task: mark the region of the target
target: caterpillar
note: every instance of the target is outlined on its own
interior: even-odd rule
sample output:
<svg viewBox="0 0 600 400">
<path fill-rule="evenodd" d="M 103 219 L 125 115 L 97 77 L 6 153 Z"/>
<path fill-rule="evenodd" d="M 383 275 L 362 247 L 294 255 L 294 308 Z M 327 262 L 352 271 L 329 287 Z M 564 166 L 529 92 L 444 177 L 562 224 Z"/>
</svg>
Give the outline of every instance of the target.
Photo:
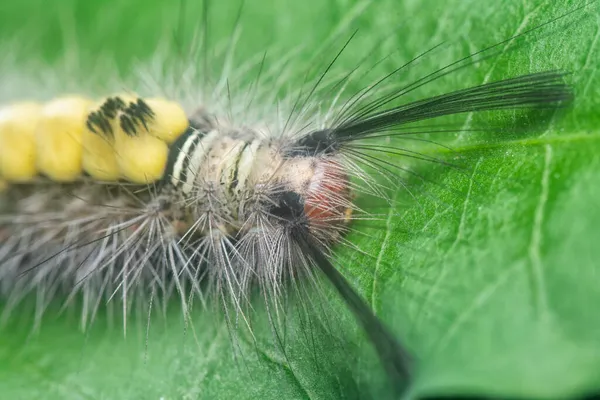
<svg viewBox="0 0 600 400">
<path fill-rule="evenodd" d="M 386 177 L 388 163 L 369 154 L 379 152 L 378 140 L 411 124 L 451 115 L 498 110 L 556 109 L 568 105 L 574 96 L 563 71 L 545 71 L 478 85 L 428 98 L 394 105 L 403 96 L 461 66 L 455 62 L 417 81 L 396 87 L 384 95 L 371 99 L 378 82 L 353 96 L 318 123 L 307 121 L 307 100 L 321 81 L 317 82 L 307 97 L 297 101 L 289 118 L 283 124 L 248 126 L 229 124 L 225 116 L 211 113 L 209 103 L 187 113 L 177 99 L 145 98 L 130 94 L 113 94 L 98 102 L 79 96 L 59 97 L 47 103 L 13 103 L 0 110 L 0 176 L 4 185 L 0 201 L 0 285 L 11 307 L 29 293 L 43 290 L 43 304 L 63 295 L 71 299 L 81 294 L 93 315 L 103 300 L 121 292 L 125 305 L 131 292 L 158 290 L 168 297 L 174 291 L 185 311 L 192 298 L 217 300 L 231 327 L 239 323 L 252 327 L 247 317 L 253 290 L 257 287 L 274 317 L 280 313 L 279 301 L 289 282 L 312 282 L 324 275 L 344 299 L 371 340 L 394 385 L 402 392 L 412 379 L 413 369 L 409 354 L 330 261 L 334 247 L 342 244 L 353 222 L 365 214 L 354 200 L 363 192 L 382 197 L 382 186 L 365 172 L 370 167 Z M 386 151 L 407 156 L 421 156 L 392 146 Z M 516 38 L 512 37 L 485 50 L 494 50 Z"/>
<path fill-rule="evenodd" d="M 41 108 L 42 118 L 31 116 L 38 108 L 22 104 L 6 111 L 0 135 L 3 152 L 2 176 L 8 182 L 34 177 L 32 171 L 45 172 L 58 196 L 69 189 L 75 194 L 73 205 L 56 201 L 54 207 L 37 199 L 40 183 L 35 189 L 20 185 L 6 188 L 7 203 L 19 206 L 5 214 L 2 228 L 7 238 L 3 243 L 2 280 L 14 282 L 19 274 L 34 275 L 26 284 L 37 287 L 40 281 L 90 290 L 114 292 L 118 287 L 153 279 L 165 270 L 177 277 L 195 282 L 205 273 L 218 297 L 231 299 L 236 313 L 243 313 L 248 288 L 257 283 L 261 291 L 276 295 L 284 280 L 312 275 L 317 267 L 330 279 L 359 317 L 376 344 L 382 358 L 390 357 L 389 369 L 395 381 L 409 378 L 408 357 L 324 256 L 342 234 L 355 209 L 351 201 L 349 175 L 359 168 L 351 157 L 352 143 L 391 127 L 420 119 L 459 112 L 508 108 L 557 106 L 571 99 L 570 89 L 562 81 L 563 73 L 547 72 L 491 83 L 347 120 L 323 130 L 313 131 L 297 140 L 264 138 L 249 130 L 228 130 L 215 125 L 192 121 L 186 131 L 173 142 L 166 158 L 148 150 L 147 138 L 177 135 L 177 129 L 159 130 L 151 128 L 157 114 L 170 125 L 181 125 L 176 118 L 162 117 L 162 104 L 151 108 L 142 98 L 127 102 L 119 97 L 109 97 L 97 110 L 89 111 L 84 124 L 74 104 L 81 100 L 57 100 L 59 105 L 67 104 L 70 115 L 53 125 L 49 120 L 55 115 L 56 102 Z M 76 184 L 70 189 L 58 186 L 57 182 L 84 170 L 95 178 L 124 177 L 134 182 L 150 179 L 151 185 L 129 188 L 114 184 L 88 186 Z M 87 135 L 103 135 L 108 147 L 76 141 L 74 132 L 85 130 Z M 11 155 L 25 153 L 18 147 L 28 135 L 38 150 L 34 157 L 11 159 Z M 118 168 L 97 166 L 96 158 L 104 162 L 112 156 L 125 159 Z M 33 135 L 18 123 L 36 121 Z M 70 143 L 82 154 L 64 157 Z M 155 170 L 164 170 L 160 182 L 154 185 Z M 151 165 L 145 170 L 137 160 L 147 158 Z M 46 162 L 45 156 L 52 156 L 57 162 Z M 131 269 L 131 278 L 119 264 Z M 65 283 L 67 274 L 76 278 Z"/>
</svg>

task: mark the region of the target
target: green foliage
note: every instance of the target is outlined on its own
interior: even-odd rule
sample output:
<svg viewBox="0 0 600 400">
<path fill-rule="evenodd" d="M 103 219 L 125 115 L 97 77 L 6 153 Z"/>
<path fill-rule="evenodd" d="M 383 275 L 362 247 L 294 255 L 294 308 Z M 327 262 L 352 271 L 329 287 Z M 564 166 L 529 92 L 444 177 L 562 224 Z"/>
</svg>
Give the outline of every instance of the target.
<svg viewBox="0 0 600 400">
<path fill-rule="evenodd" d="M 387 324 L 410 347 L 418 360 L 418 376 L 410 395 L 462 393 L 543 398 L 562 398 L 600 391 L 600 204 L 599 61 L 600 16 L 598 3 L 500 48 L 502 54 L 453 74 L 418 92 L 424 96 L 535 70 L 569 69 L 577 97 L 572 107 L 554 115 L 497 114 L 453 119 L 466 128 L 491 124 L 518 128 L 501 137 L 494 134 L 435 135 L 429 138 L 451 143 L 454 152 L 435 155 L 469 168 L 465 169 L 422 163 L 410 167 L 427 179 L 409 178 L 411 192 L 401 188 L 394 196 L 394 204 L 377 222 L 359 223 L 349 239 L 369 256 L 340 248 L 338 263 Z M 312 338 L 306 341 L 298 318 L 290 317 L 289 352 L 287 359 L 273 345 L 268 327 L 256 328 L 257 344 L 245 337 L 239 342 L 243 356 L 233 359 L 228 333 L 221 320 L 206 312 L 195 314 L 193 326 L 183 326 L 179 307 L 172 306 L 147 329 L 146 314 L 131 316 L 125 339 L 120 320 L 108 311 L 101 312 L 90 332 L 81 334 L 77 312 L 48 310 L 38 332 L 31 333 L 31 310 L 26 305 L 14 312 L 0 335 L 0 392 L 7 398 L 125 398 L 347 398 L 386 395 L 387 384 L 370 346 L 347 312 L 331 293 L 331 306 L 340 313 L 333 321 L 334 338 L 315 325 Z M 525 0 L 508 2 L 389 0 L 369 4 L 347 0 L 247 1 L 240 20 L 244 31 L 237 50 L 241 60 L 260 53 L 267 47 L 294 48 L 303 45 L 307 54 L 344 25 L 359 28 L 357 41 L 336 67 L 341 70 L 352 68 L 384 33 L 395 32 L 390 41 L 380 47 L 381 54 L 395 53 L 380 66 L 388 72 L 433 45 L 447 39 L 448 47 L 400 77 L 409 81 L 424 71 L 431 71 L 472 52 L 522 32 L 575 8 L 582 2 Z M 52 8 L 42 0 L 23 0 L 0 6 L 0 37 L 22 47 L 16 64 L 34 58 L 50 69 L 65 51 L 77 46 L 83 63 L 77 79 L 102 81 L 102 74 L 89 77 L 84 70 L 100 56 L 111 55 L 124 77 L 136 61 L 151 58 L 158 44 L 178 30 L 187 35 L 201 24 L 201 6 L 189 1 L 184 25 L 175 2 L 124 1 L 56 1 Z M 212 2 L 210 31 L 215 43 L 230 35 L 239 5 Z M 24 14 L 29 18 L 25 27 L 17 23 Z M 522 125 L 535 122 L 526 135 Z"/>
</svg>

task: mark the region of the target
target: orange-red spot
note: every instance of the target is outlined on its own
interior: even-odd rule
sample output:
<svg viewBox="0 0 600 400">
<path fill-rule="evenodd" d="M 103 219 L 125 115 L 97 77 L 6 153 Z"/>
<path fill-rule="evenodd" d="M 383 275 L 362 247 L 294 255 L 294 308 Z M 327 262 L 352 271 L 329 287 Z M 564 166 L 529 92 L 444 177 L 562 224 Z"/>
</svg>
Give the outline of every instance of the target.
<svg viewBox="0 0 600 400">
<path fill-rule="evenodd" d="M 305 201 L 304 211 L 306 216 L 311 222 L 321 224 L 337 224 L 346 222 L 352 210 L 348 207 L 350 196 L 349 183 L 348 176 L 338 161 L 328 160 L 320 163 L 315 172 L 315 175 L 310 185 Z"/>
</svg>

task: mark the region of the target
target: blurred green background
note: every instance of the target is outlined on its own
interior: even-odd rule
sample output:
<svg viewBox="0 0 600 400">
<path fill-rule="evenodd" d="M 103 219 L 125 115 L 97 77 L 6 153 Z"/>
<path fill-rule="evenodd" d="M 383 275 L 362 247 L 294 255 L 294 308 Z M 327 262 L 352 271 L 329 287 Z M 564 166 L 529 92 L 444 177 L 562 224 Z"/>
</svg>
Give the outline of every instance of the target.
<svg viewBox="0 0 600 400">
<path fill-rule="evenodd" d="M 512 44 L 498 47 L 501 53 L 423 88 L 417 95 L 425 96 L 522 73 L 548 69 L 569 69 L 577 97 L 572 107 L 552 118 L 546 114 L 532 136 L 514 131 L 503 136 L 467 134 L 431 138 L 451 142 L 458 152 L 447 155 L 469 168 L 467 173 L 437 165 L 414 166 L 430 181 L 414 181 L 414 194 L 401 189 L 381 222 L 360 225 L 350 239 L 370 257 L 342 248 L 337 257 L 345 272 L 386 323 L 405 341 L 420 361 L 413 395 L 466 393 L 533 398 L 562 398 L 600 391 L 600 301 L 599 280 L 600 172 L 600 127 L 598 75 L 600 20 L 597 1 L 589 6 Z M 330 306 L 339 311 L 332 339 L 323 326 L 310 327 L 314 337 L 307 341 L 294 312 L 290 314 L 287 358 L 274 348 L 268 328 L 257 319 L 257 344 L 241 340 L 243 356 L 233 359 L 229 337 L 219 317 L 198 311 L 192 326 L 184 326 L 177 304 L 154 316 L 149 330 L 146 314 L 132 314 L 125 339 L 117 305 L 103 309 L 91 330 L 82 334 L 77 306 L 62 313 L 51 307 L 36 330 L 32 328 L 36 310 L 34 302 L 15 309 L 0 333 L 0 392 L 2 398 L 111 399 L 272 398 L 383 398 L 392 396 L 370 345 L 333 295 Z M 582 4 L 576 1 L 383 0 L 379 1 L 313 0 L 302 2 L 278 0 L 247 0 L 241 9 L 238 1 L 210 2 L 208 46 L 211 79 L 218 77 L 222 54 L 238 18 L 242 33 L 235 47 L 236 66 L 267 52 L 271 66 L 294 50 L 286 90 L 301 87 L 309 67 L 325 67 L 335 52 L 322 44 L 338 35 L 331 48 L 337 50 L 356 28 L 357 36 L 334 67 L 338 73 L 385 58 L 374 70 L 384 75 L 431 46 L 446 40 L 447 46 L 398 78 L 408 81 L 479 49 L 528 30 Z M 0 4 L 0 102 L 32 97 L 45 98 L 73 90 L 105 95 L 123 87 L 144 92 L 137 67 L 154 63 L 170 71 L 204 61 L 188 52 L 194 32 L 202 31 L 204 3 L 195 1 L 62 1 L 20 0 Z M 494 113 L 451 119 L 467 128 L 493 122 L 518 124 L 517 115 Z M 241 89 L 256 76 L 250 73 L 232 85 Z M 178 92 L 201 91 L 200 87 L 183 87 Z M 372 80 L 354 81 L 357 88 Z"/>
</svg>

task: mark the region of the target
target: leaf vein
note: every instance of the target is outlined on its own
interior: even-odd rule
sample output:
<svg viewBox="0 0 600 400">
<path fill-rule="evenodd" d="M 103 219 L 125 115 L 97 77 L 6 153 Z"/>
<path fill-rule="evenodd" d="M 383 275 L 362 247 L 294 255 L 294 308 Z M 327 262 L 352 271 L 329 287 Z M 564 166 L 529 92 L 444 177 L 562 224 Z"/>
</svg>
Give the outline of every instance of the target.
<svg viewBox="0 0 600 400">
<path fill-rule="evenodd" d="M 395 211 L 394 208 L 390 207 L 387 218 L 386 223 L 386 232 L 376 260 L 375 266 L 373 274 L 373 278 L 371 298 L 371 306 L 373 310 L 375 310 L 376 304 L 376 288 L 378 279 L 377 279 L 379 272 L 381 263 L 383 259 L 384 250 L 388 245 L 389 240 L 392 232 L 391 225 L 392 220 L 395 215 Z"/>
<path fill-rule="evenodd" d="M 531 283 L 531 287 L 534 298 L 534 309 L 538 311 L 543 317 L 548 315 L 549 308 L 548 303 L 544 272 L 544 267 L 541 253 L 542 237 L 542 227 L 544 219 L 545 208 L 548 200 L 550 173 L 552 157 L 552 148 L 548 143 L 545 147 L 544 166 L 541 181 L 541 192 L 534 216 L 534 220 L 529 249 L 529 271 Z"/>
</svg>

